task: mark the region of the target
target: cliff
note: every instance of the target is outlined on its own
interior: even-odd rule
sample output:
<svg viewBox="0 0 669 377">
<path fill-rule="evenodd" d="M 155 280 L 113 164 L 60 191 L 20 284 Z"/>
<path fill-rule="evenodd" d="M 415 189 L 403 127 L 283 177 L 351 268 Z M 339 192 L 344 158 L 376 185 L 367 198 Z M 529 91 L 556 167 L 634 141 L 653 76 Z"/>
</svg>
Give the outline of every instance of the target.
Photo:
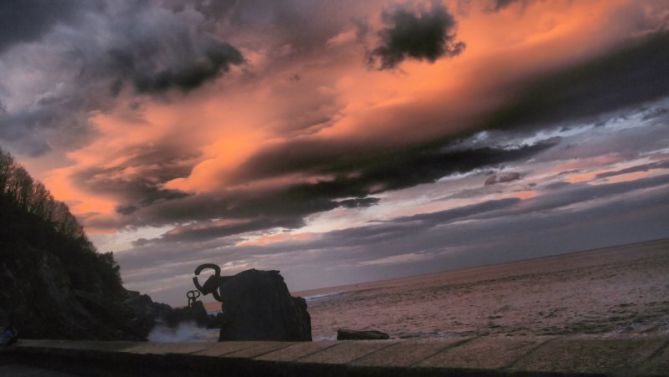
<svg viewBox="0 0 669 377">
<path fill-rule="evenodd" d="M 111 253 L 98 253 L 89 241 L 78 223 L 65 204 L 55 201 L 43 185 L 33 180 L 28 173 L 7 154 L 0 151 L 0 326 L 11 320 L 24 338 L 97 339 L 103 340 L 118 339 L 144 340 L 155 323 L 157 317 L 172 309 L 167 306 L 153 303 L 148 296 L 126 290 L 122 285 L 118 267 Z"/>
</svg>

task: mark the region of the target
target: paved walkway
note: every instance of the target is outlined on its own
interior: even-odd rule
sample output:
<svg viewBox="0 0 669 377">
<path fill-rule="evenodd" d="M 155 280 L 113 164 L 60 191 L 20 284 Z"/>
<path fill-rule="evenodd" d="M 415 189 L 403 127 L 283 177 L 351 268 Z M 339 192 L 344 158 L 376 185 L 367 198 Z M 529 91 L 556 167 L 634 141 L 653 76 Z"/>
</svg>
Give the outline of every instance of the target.
<svg viewBox="0 0 669 377">
<path fill-rule="evenodd" d="M 176 375 L 209 376 L 224 372 L 226 376 L 288 376 L 297 375 L 350 376 L 379 376 L 386 375 L 427 376 L 458 375 L 481 376 L 503 376 L 526 372 L 539 376 L 603 375 L 618 376 L 669 376 L 669 335 L 664 336 L 606 337 L 523 337 L 491 336 L 437 340 L 285 342 L 162 343 L 59 341 L 22 341 L 8 356 L 23 364 L 33 360 L 39 366 L 56 366 L 60 369 L 90 375 L 102 375 L 105 370 L 111 375 L 158 375 L 163 376 Z"/>
</svg>

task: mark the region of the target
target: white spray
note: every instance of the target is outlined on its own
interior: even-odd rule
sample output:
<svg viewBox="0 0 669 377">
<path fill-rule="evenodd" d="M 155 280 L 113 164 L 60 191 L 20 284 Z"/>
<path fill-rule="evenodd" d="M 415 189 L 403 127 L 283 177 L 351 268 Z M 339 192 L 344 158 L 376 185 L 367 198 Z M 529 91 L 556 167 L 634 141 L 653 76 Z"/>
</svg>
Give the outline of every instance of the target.
<svg viewBox="0 0 669 377">
<path fill-rule="evenodd" d="M 217 342 L 219 334 L 219 329 L 208 329 L 204 327 L 199 327 L 194 321 L 180 322 L 177 327 L 171 328 L 161 323 L 155 325 L 148 336 L 148 341 L 155 342 Z"/>
</svg>

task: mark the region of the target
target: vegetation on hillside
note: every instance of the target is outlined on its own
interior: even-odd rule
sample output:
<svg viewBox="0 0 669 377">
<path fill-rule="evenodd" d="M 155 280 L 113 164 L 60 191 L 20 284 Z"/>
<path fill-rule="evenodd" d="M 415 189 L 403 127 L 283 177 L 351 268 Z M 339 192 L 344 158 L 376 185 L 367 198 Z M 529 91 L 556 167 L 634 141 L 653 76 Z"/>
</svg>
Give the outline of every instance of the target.
<svg viewBox="0 0 669 377">
<path fill-rule="evenodd" d="M 10 321 L 19 329 L 21 337 L 28 338 L 94 339 L 145 339 L 158 318 L 172 309 L 167 305 L 154 303 L 149 296 L 126 290 L 122 285 L 119 268 L 111 252 L 99 254 L 86 236 L 81 226 L 64 203 L 56 201 L 43 184 L 36 181 L 8 154 L 0 150 L 0 288 L 0 325 Z"/>
<path fill-rule="evenodd" d="M 34 180 L 23 167 L 16 163 L 10 155 L 0 150 L 0 256 L 9 257 L 27 245 L 34 249 L 39 249 L 49 253 L 58 258 L 68 275 L 72 288 L 83 291 L 103 295 L 110 298 L 119 298 L 126 291 L 122 288 L 118 264 L 114 260 L 112 253 L 97 253 L 93 245 L 87 238 L 81 226 L 64 203 L 56 201 L 43 184 Z"/>
</svg>

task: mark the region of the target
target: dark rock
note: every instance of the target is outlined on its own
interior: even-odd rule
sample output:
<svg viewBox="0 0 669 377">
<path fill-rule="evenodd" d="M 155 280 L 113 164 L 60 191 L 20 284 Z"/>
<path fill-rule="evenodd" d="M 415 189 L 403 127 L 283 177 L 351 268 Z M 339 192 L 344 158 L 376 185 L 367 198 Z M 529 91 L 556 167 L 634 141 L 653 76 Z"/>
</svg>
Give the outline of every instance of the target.
<svg viewBox="0 0 669 377">
<path fill-rule="evenodd" d="M 221 288 L 223 318 L 219 340 L 265 340 L 288 341 L 311 341 L 311 324 L 306 302 L 303 298 L 291 297 L 283 278 L 278 271 L 263 271 L 252 269 L 240 273 L 228 279 Z"/>
<path fill-rule="evenodd" d="M 389 335 L 380 331 L 374 330 L 360 330 L 342 329 L 337 330 L 337 340 L 376 340 L 389 339 Z"/>
<path fill-rule="evenodd" d="M 127 291 L 125 300 L 123 302 L 124 306 L 127 307 L 130 313 L 130 317 L 128 324 L 132 331 L 138 334 L 145 339 L 158 321 L 164 318 L 171 313 L 173 309 L 169 305 L 161 303 L 154 302 L 150 296 L 134 291 Z"/>
<path fill-rule="evenodd" d="M 133 310 L 122 303 L 120 297 L 111 297 L 92 290 L 87 291 L 75 288 L 71 278 L 62 262 L 50 253 L 24 245 L 1 251 L 14 257 L 0 259 L 0 325 L 4 325 L 10 315 L 22 338 L 100 339 L 105 340 L 119 339 L 136 340 L 145 339 L 148 329 L 134 326 L 132 322 Z"/>
<path fill-rule="evenodd" d="M 24 246 L 2 250 L 13 257 L 0 259 L 0 326 L 4 326 L 9 316 L 14 317 L 14 323 L 22 338 L 87 339 L 112 340 L 144 340 L 162 313 L 171 309 L 168 305 L 154 303 L 149 296 L 130 291 L 121 291 L 115 296 L 106 295 L 97 291 L 91 290 L 76 289 L 63 263 L 49 252 Z"/>
<path fill-rule="evenodd" d="M 123 304 L 130 308 L 133 315 L 129 325 L 136 333 L 141 334 L 146 337 L 154 327 L 159 323 L 171 328 L 176 328 L 181 322 L 195 322 L 199 327 L 220 328 L 216 323 L 216 317 L 210 317 L 205 308 L 203 302 L 197 301 L 190 307 L 181 307 L 173 308 L 166 304 L 154 302 L 148 295 L 133 291 L 128 291 L 128 297 Z"/>
</svg>

